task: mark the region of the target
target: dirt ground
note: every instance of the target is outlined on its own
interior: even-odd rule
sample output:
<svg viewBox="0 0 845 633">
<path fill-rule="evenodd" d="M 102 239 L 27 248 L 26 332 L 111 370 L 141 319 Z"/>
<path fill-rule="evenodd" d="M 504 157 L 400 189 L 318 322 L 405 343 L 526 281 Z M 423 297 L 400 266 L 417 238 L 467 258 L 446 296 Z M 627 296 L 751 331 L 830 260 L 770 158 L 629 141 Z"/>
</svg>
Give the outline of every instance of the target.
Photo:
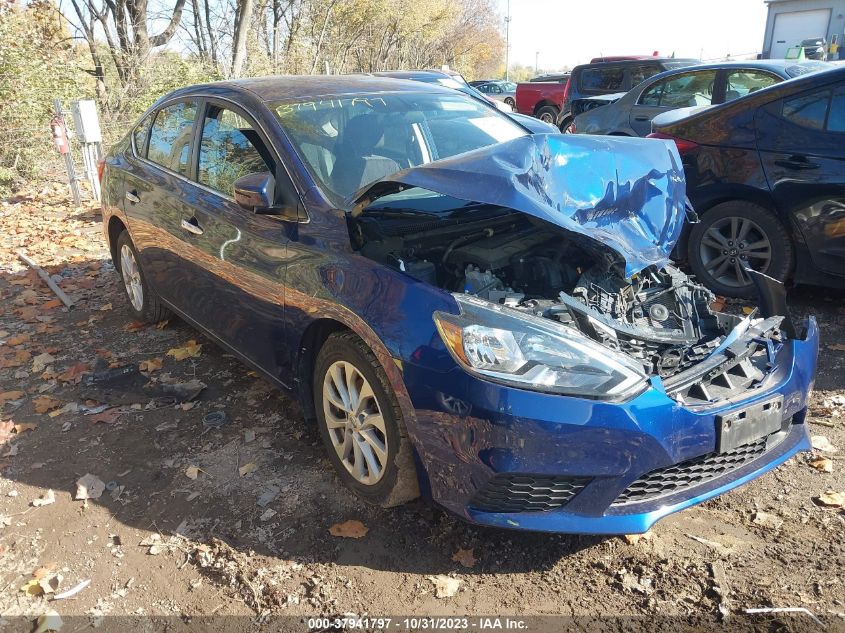
<svg viewBox="0 0 845 633">
<path fill-rule="evenodd" d="M 573 615 L 589 620 L 625 615 L 646 623 L 675 618 L 716 629 L 736 621 L 758 630 L 821 630 L 810 615 L 744 615 L 745 608 L 804 607 L 832 630 L 845 628 L 845 513 L 832 494 L 819 500 L 828 491 L 845 493 L 845 292 L 800 287 L 789 295 L 796 317 L 817 314 L 824 339 L 809 424 L 820 450 L 798 456 L 770 474 L 720 498 L 665 519 L 643 538 L 608 538 L 520 533 L 472 527 L 423 500 L 386 511 L 363 504 L 340 487 L 325 457 L 316 429 L 304 422 L 297 404 L 178 319 L 145 328 L 133 323 L 103 240 L 96 206 L 73 210 L 60 183 L 0 202 L 0 614 L 0 630 L 27 630 L 38 616 L 54 609 L 65 621 L 64 632 L 104 624 L 113 616 L 125 616 L 125 631 L 160 617 L 171 630 L 230 614 L 226 630 L 252 630 L 269 616 L 364 615 Z M 66 310 L 46 285 L 16 258 L 15 248 L 24 248 L 77 303 Z M 356 538 L 333 536 L 329 528 L 350 520 Z M 220 412 L 227 416 L 222 427 L 204 424 L 205 415 Z M 88 499 L 79 499 L 77 480 L 88 475 Z M 84 581 L 91 582 L 70 598 L 54 599 Z M 447 595 L 437 598 L 436 582 Z"/>
</svg>

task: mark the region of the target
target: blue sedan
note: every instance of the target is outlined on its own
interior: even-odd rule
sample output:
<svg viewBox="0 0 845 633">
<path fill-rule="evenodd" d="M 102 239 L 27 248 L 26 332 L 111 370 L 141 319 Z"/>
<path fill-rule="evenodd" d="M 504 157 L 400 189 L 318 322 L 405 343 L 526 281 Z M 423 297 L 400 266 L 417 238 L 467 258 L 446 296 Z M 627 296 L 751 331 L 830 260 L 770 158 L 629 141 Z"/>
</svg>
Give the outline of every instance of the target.
<svg viewBox="0 0 845 633">
<path fill-rule="evenodd" d="M 370 76 L 320 77 L 263 77 L 195 86 L 173 92 L 155 103 L 108 154 L 103 170 L 104 230 L 134 318 L 154 322 L 175 313 L 302 402 L 305 423 L 316 423 L 340 482 L 366 501 L 391 507 L 422 495 L 477 524 L 545 531 L 612 534 L 644 532 L 658 519 L 747 482 L 809 447 L 805 412 L 816 369 L 818 334 L 814 319 L 792 323 L 778 282 L 758 274 L 759 308 L 744 318 L 711 310 L 714 295 L 668 262 L 687 215 L 682 167 L 674 143 L 632 139 L 533 134 L 507 116 L 467 95 L 440 86 Z"/>
</svg>

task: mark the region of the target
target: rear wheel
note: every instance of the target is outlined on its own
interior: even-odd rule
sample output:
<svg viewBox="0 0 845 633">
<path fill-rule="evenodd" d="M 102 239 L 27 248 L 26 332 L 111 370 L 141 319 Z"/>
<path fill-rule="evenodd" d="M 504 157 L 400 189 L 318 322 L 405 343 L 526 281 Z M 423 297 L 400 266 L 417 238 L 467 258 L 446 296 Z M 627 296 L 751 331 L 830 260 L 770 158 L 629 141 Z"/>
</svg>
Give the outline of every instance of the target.
<svg viewBox="0 0 845 633">
<path fill-rule="evenodd" d="M 562 120 L 558 126 L 562 134 L 575 134 L 574 121 L 574 117 L 569 117 Z"/>
<path fill-rule="evenodd" d="M 515 108 L 515 102 L 513 98 L 509 97 L 508 97 L 504 99 L 504 102 L 512 108 Z"/>
<path fill-rule="evenodd" d="M 128 300 L 130 309 L 135 319 L 148 323 L 156 323 L 170 317 L 171 313 L 162 303 L 153 290 L 149 287 L 140 265 L 138 255 L 128 231 L 124 230 L 118 237 L 116 248 L 117 253 L 116 266 L 121 277 Z"/>
<path fill-rule="evenodd" d="M 756 290 L 744 268 L 749 267 L 781 281 L 785 280 L 791 272 L 793 263 L 793 246 L 789 235 L 782 223 L 769 211 L 755 204 L 743 201 L 731 201 L 719 205 L 706 212 L 690 233 L 688 249 L 690 267 L 703 284 L 718 294 L 730 297 L 751 298 L 756 297 Z"/>
<path fill-rule="evenodd" d="M 353 332 L 331 334 L 316 358 L 313 391 L 320 433 L 330 460 L 343 483 L 365 500 L 385 507 L 396 506 L 419 496 L 418 482 L 409 439 L 400 410 L 385 373 L 372 351 Z"/>
<path fill-rule="evenodd" d="M 544 106 L 537 111 L 536 118 L 537 118 L 547 123 L 554 124 L 560 111 L 554 106 Z"/>
</svg>

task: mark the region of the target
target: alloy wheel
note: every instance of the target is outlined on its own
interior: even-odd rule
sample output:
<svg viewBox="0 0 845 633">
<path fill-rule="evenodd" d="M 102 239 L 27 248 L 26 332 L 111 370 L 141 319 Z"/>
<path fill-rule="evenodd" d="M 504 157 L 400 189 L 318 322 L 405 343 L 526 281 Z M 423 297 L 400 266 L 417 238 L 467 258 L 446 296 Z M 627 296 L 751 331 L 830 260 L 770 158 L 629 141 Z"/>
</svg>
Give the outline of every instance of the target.
<svg viewBox="0 0 845 633">
<path fill-rule="evenodd" d="M 751 280 L 745 270 L 746 266 L 763 273 L 768 270 L 772 257 L 772 245 L 767 235 L 758 224 L 747 218 L 732 216 L 718 219 L 706 230 L 699 245 L 701 260 L 707 273 L 718 282 L 731 287 L 743 287 L 751 284 Z"/>
<path fill-rule="evenodd" d="M 388 463 L 388 445 L 386 427 L 380 406 L 368 381 L 356 367 L 347 361 L 336 361 L 327 369 L 323 382 L 323 410 L 330 440 L 341 462 L 356 481 L 366 485 L 373 485 L 382 478 Z"/>
<path fill-rule="evenodd" d="M 120 258 L 121 266 L 121 272 L 127 294 L 131 304 L 135 310 L 140 312 L 143 308 L 144 300 L 143 287 L 140 274 L 140 270 L 132 250 L 126 243 L 121 248 Z"/>
</svg>

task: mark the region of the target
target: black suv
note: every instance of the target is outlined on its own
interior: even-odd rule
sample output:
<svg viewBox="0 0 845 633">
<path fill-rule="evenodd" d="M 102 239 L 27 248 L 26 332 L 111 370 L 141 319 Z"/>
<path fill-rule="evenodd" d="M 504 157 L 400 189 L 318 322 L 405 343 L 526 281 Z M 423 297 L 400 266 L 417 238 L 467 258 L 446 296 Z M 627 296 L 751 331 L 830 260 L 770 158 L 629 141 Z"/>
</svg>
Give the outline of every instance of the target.
<svg viewBox="0 0 845 633">
<path fill-rule="evenodd" d="M 669 70 L 699 64 L 700 60 L 651 57 L 593 63 L 576 66 L 572 71 L 567 91 L 559 114 L 556 121 L 558 128 L 565 133 L 577 115 L 596 104 L 588 99 L 601 95 L 622 94 L 654 75 Z"/>
</svg>

